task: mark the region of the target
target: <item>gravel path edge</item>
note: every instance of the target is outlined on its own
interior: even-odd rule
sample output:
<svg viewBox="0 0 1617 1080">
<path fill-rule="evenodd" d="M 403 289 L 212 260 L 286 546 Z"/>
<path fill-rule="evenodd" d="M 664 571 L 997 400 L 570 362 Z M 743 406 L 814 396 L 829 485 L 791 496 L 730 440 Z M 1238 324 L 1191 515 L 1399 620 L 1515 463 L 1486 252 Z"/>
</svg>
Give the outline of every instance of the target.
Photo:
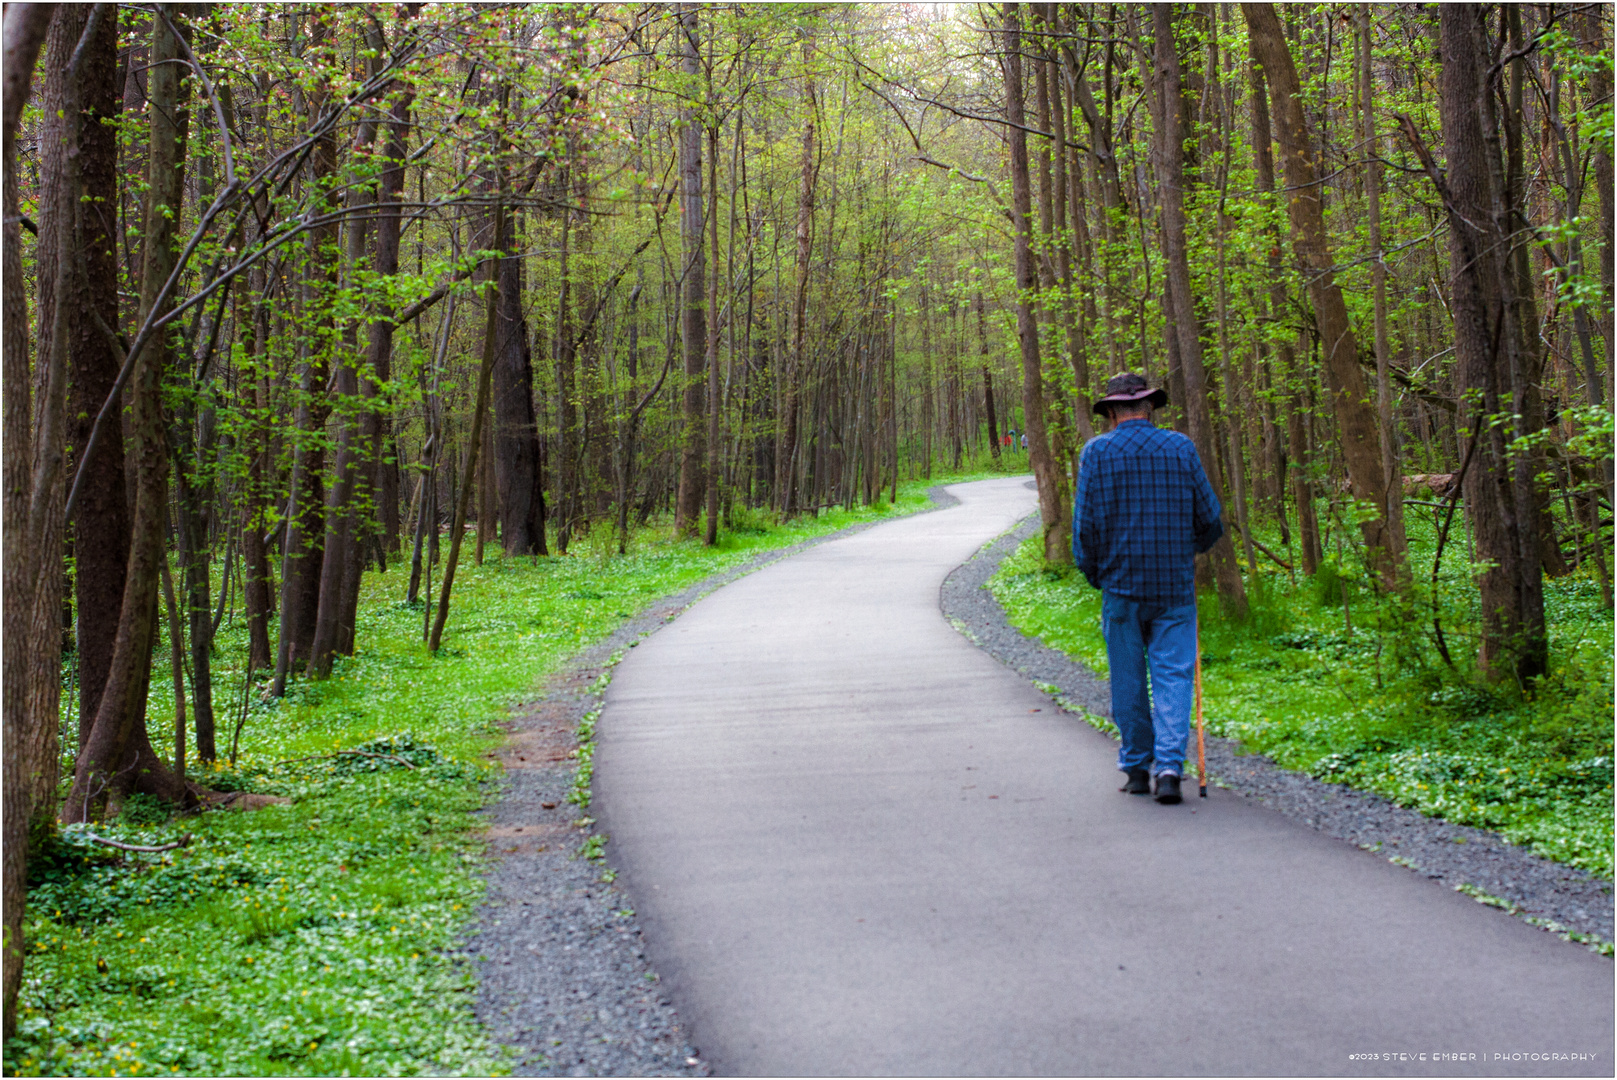
<svg viewBox="0 0 1617 1080">
<path fill-rule="evenodd" d="M 496 752 L 505 774 L 480 813 L 488 826 L 487 892 L 464 950 L 477 972 L 476 1014 L 493 1042 L 511 1052 L 514 1076 L 708 1076 L 712 1070 L 685 1033 L 674 1003 L 650 961 L 630 896 L 611 869 L 609 839 L 593 832 L 594 818 L 567 797 L 574 792 L 581 750 L 587 760 L 590 735 L 614 666 L 627 652 L 711 592 L 743 576 L 820 544 L 845 537 L 906 514 L 858 524 L 755 556 L 657 601 L 569 660 L 503 722 L 507 737 Z M 932 504 L 911 513 L 926 513 L 959 504 L 940 485 L 927 491 Z"/>
<path fill-rule="evenodd" d="M 1612 884 L 1509 843 L 1496 833 L 1425 816 L 1379 795 L 1325 782 L 1281 767 L 1262 755 L 1244 752 L 1237 739 L 1207 738 L 1207 761 L 1210 780 L 1317 830 L 1388 858 L 1392 862 L 1599 953 L 1611 955 L 1613 935 Z M 1003 607 L 985 585 L 1002 563 L 1040 525 L 1037 512 L 985 546 L 947 577 L 940 590 L 940 607 L 956 628 L 975 644 L 1049 693 L 1058 706 L 1112 734 L 1109 684 L 1079 662 L 1010 626 Z"/>
</svg>

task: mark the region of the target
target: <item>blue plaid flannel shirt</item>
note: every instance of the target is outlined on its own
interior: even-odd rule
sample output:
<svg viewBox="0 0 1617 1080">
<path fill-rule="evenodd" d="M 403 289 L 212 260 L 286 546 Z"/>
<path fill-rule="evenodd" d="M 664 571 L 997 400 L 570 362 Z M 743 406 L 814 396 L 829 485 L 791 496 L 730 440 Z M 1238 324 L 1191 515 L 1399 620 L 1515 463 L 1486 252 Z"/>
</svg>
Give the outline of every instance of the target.
<svg viewBox="0 0 1617 1080">
<path fill-rule="evenodd" d="M 1192 441 L 1181 433 L 1157 428 L 1149 419 L 1134 419 L 1119 424 L 1113 431 L 1090 440 L 1082 451 L 1074 507 L 1073 560 L 1091 585 L 1105 592 L 1146 603 L 1176 606 L 1194 603 L 1194 555 L 1209 550 L 1224 532 L 1220 507 Z"/>
</svg>

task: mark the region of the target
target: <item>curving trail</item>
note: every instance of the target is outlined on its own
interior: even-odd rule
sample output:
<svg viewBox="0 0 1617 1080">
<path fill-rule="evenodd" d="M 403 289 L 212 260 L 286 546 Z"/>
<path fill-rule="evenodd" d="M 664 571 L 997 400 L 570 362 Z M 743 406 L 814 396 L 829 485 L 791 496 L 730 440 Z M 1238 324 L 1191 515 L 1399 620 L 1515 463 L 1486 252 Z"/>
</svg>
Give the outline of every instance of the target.
<svg viewBox="0 0 1617 1080">
<path fill-rule="evenodd" d="M 938 613 L 938 587 L 949 571 L 1035 506 L 1035 496 L 1016 478 L 955 486 L 960 506 L 902 519 L 811 549 L 722 588 L 637 647 L 617 668 L 599 727 L 593 802 L 646 931 L 647 945 L 704 1057 L 720 1072 L 751 1075 L 908 1074 L 1613 1075 L 1613 963 L 1224 791 L 1173 808 L 1118 794 L 1114 744 L 966 641 Z"/>
</svg>

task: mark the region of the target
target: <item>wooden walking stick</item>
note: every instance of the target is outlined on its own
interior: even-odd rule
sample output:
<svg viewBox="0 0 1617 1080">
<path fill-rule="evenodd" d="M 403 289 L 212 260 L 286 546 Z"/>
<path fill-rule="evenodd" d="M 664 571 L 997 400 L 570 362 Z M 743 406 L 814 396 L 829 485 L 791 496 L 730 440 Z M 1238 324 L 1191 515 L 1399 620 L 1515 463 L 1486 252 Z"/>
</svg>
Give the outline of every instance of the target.
<svg viewBox="0 0 1617 1080">
<path fill-rule="evenodd" d="M 1205 758 L 1205 730 L 1203 712 L 1203 703 L 1201 669 L 1201 658 L 1199 644 L 1199 616 L 1195 640 L 1196 652 L 1194 686 L 1197 732 L 1199 797 L 1207 798 L 1207 778 Z"/>
</svg>

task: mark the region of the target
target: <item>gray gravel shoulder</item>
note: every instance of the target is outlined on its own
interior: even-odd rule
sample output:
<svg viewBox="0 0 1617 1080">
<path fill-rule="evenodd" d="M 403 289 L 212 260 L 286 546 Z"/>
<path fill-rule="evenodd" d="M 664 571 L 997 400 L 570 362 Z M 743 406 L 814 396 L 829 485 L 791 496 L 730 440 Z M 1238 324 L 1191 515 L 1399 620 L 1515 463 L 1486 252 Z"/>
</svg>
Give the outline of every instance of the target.
<svg viewBox="0 0 1617 1080">
<path fill-rule="evenodd" d="M 1382 796 L 1331 784 L 1282 768 L 1261 755 L 1242 753 L 1237 739 L 1207 739 L 1208 774 L 1214 782 L 1322 832 L 1387 856 L 1390 860 L 1447 887 L 1473 889 L 1506 903 L 1515 914 L 1547 928 L 1595 935 L 1607 942 L 1613 939 L 1612 883 L 1538 856 L 1487 831 L 1430 818 L 1396 805 Z M 1009 626 L 1003 608 L 984 585 L 1007 556 L 1039 526 L 1037 513 L 985 547 L 946 578 L 940 593 L 941 609 L 960 631 L 991 655 L 1036 682 L 1059 688 L 1059 702 L 1108 719 L 1111 713 L 1108 683 L 1078 662 Z"/>
<path fill-rule="evenodd" d="M 578 727 L 586 715 L 599 708 L 611 668 L 622 655 L 708 593 L 746 574 L 812 546 L 864 530 L 879 522 L 867 522 L 755 557 L 659 601 L 574 658 L 506 722 L 508 737 L 498 753 L 506 774 L 497 796 L 482 812 L 488 827 L 487 893 L 467 948 L 479 975 L 476 1014 L 493 1040 L 511 1051 L 516 1076 L 707 1076 L 712 1072 L 688 1038 L 675 1007 L 646 956 L 631 899 L 603 863 L 578 857 L 591 825 L 566 798 L 573 783 Z M 958 504 L 958 500 L 935 487 L 930 511 Z"/>
</svg>

